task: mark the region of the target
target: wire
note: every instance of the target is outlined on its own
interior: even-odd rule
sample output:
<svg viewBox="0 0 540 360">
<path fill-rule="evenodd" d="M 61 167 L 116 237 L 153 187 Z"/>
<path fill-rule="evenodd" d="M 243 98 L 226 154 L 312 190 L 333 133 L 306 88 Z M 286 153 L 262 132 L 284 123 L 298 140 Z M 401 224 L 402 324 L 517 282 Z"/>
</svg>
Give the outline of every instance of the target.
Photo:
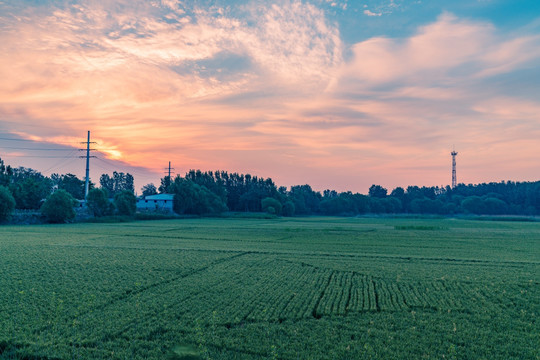
<svg viewBox="0 0 540 360">
<path fill-rule="evenodd" d="M 66 161 L 63 160 L 59 162 L 47 169 L 42 172 L 44 173 L 48 173 L 48 172 L 52 173 L 56 171 L 58 169 L 62 167 L 65 167 L 71 164 L 77 160 L 79 160 L 74 158 L 73 158 Z"/>
<path fill-rule="evenodd" d="M 22 123 L 19 121 L 0 120 L 0 125 L 3 125 L 12 124 L 16 127 L 30 127 L 34 129 L 37 127 L 46 129 L 50 129 L 57 130 L 62 129 L 62 126 L 48 126 L 41 124 L 37 125 L 33 124 Z"/>
<path fill-rule="evenodd" d="M 4 149 L 19 150 L 25 150 L 44 151 L 71 151 L 74 149 L 54 149 L 38 148 L 34 148 L 16 147 L 8 147 L 0 146 L 0 148 Z"/>
<path fill-rule="evenodd" d="M 15 141 L 22 141 L 31 142 L 35 142 L 37 141 L 26 139 L 20 139 L 6 138 L 0 137 L 0 140 Z"/>
<path fill-rule="evenodd" d="M 18 139 L 10 138 L 0 137 L 0 140 L 11 141 L 33 142 L 36 143 L 51 143 L 50 141 L 44 140 L 40 140 L 22 139 Z M 65 143 L 69 143 L 78 144 L 85 143 L 87 142 L 74 141 L 70 141 Z"/>
<path fill-rule="evenodd" d="M 78 158 L 78 156 L 42 156 L 24 155 L 19 155 L 7 154 L 9 155 L 4 155 L 8 157 L 29 158 L 64 158 L 62 159 L 71 158 Z"/>
<path fill-rule="evenodd" d="M 142 173 L 144 172 L 130 170 L 129 173 L 133 175 L 137 175 L 146 178 L 151 177 L 150 170 L 149 173 Z M 114 164 L 111 162 L 102 158 L 98 157 L 96 157 L 96 159 L 101 161 L 106 164 L 114 168 L 111 170 L 113 170 L 118 168 L 118 165 Z M 112 169 L 106 169 L 98 165 L 101 168 L 105 170 L 110 170 Z"/>
</svg>

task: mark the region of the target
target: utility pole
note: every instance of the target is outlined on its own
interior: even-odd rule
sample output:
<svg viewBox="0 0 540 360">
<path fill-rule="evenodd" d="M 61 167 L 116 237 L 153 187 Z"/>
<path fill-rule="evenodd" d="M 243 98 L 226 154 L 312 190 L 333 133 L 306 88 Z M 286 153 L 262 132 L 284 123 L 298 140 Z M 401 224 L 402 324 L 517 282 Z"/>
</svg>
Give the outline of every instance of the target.
<svg viewBox="0 0 540 360">
<path fill-rule="evenodd" d="M 86 203 L 89 190 L 89 161 L 90 157 L 95 158 L 95 156 L 90 156 L 90 151 L 94 150 L 96 149 L 90 149 L 90 144 L 96 142 L 90 142 L 90 131 L 88 131 L 87 136 L 87 140 L 86 142 L 82 142 L 82 144 L 86 144 L 86 149 L 80 149 L 78 150 L 82 151 L 86 150 L 86 156 L 80 156 L 80 158 L 86 158 L 86 168 L 85 189 L 85 193 L 84 197 L 85 205 Z"/>
</svg>

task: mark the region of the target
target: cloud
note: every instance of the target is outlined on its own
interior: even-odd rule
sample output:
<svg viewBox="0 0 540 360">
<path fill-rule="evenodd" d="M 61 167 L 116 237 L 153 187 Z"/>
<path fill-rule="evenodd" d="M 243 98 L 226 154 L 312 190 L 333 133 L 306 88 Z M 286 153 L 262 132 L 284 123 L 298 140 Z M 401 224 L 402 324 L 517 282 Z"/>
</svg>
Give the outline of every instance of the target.
<svg viewBox="0 0 540 360">
<path fill-rule="evenodd" d="M 266 109 L 248 112 L 220 101 L 224 98 L 263 91 L 274 98 L 287 97 L 293 93 L 311 93 L 327 86 L 336 68 L 341 64 L 342 45 L 337 27 L 326 20 L 323 12 L 312 5 L 296 1 L 284 1 L 261 7 L 246 7 L 244 17 L 239 20 L 220 8 L 194 8 L 188 13 L 179 2 L 163 1 L 153 7 L 142 1 L 133 3 L 121 2 L 113 6 L 106 2 L 76 3 L 59 8 L 49 6 L 25 10 L 27 18 L 4 17 L 5 22 L 17 32 L 1 34 L 0 72 L 4 80 L 0 85 L 0 111 L 4 114 L 24 114 L 25 119 L 14 117 L 15 122 L 57 123 L 56 129 L 72 133 L 90 128 L 104 141 L 120 143 L 125 160 L 137 164 L 148 164 L 156 142 L 178 144 L 178 133 L 183 143 L 194 148 L 216 150 L 226 148 L 231 140 L 238 149 L 255 149 L 271 142 L 252 138 L 249 126 L 268 115 Z M 208 163 L 193 161 L 193 166 L 206 167 Z M 139 145 L 130 145 L 132 138 L 139 138 Z"/>
<path fill-rule="evenodd" d="M 337 23 L 330 21 L 323 9 L 304 1 L 250 2 L 239 7 L 187 7 L 182 1 L 98 1 L 4 11 L 0 18 L 0 116 L 9 122 L 9 132 L 65 145 L 92 130 L 93 137 L 111 151 L 108 157 L 158 172 L 171 159 L 179 174 L 190 168 L 213 169 L 219 168 L 273 177 L 280 184 L 310 183 L 316 188 L 336 187 L 340 190 L 362 190 L 377 182 L 388 187 L 422 182 L 439 185 L 448 177 L 440 169 L 452 144 L 457 144 L 461 160 L 470 170 L 471 178 L 482 180 L 480 160 L 465 162 L 469 153 L 481 154 L 484 160 L 493 155 L 515 153 L 521 140 L 540 136 L 536 114 L 540 106 L 532 94 L 527 101 L 508 91 L 505 78 L 518 70 L 528 74 L 540 57 L 540 38 L 533 34 L 501 34 L 491 23 L 463 19 L 445 12 L 434 22 L 419 27 L 413 35 L 400 38 L 375 37 L 355 44 L 343 44 Z M 530 164 L 537 153 L 520 155 Z"/>
<path fill-rule="evenodd" d="M 540 57 L 540 36 L 517 37 L 508 39 L 497 32 L 492 24 L 462 20 L 451 14 L 445 12 L 434 23 L 421 27 L 416 34 L 406 39 L 392 39 L 380 37 L 372 38 L 352 46 L 353 60 L 347 64 L 344 77 L 349 79 L 353 76 L 355 82 L 375 84 L 398 82 L 432 83 L 454 83 L 474 77 L 487 77 L 511 71 L 524 64 Z"/>
<path fill-rule="evenodd" d="M 381 16 L 382 14 L 381 12 L 377 13 L 375 13 L 371 11 L 368 9 L 367 9 L 363 11 L 364 14 L 371 17 L 376 16 Z"/>
</svg>

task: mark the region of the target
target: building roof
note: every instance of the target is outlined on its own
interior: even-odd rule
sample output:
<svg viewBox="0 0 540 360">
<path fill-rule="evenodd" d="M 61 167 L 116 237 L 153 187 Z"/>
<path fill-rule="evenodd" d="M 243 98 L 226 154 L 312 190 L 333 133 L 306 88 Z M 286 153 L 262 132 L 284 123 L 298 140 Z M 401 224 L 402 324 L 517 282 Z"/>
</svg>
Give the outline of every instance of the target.
<svg viewBox="0 0 540 360">
<path fill-rule="evenodd" d="M 158 194 L 156 195 L 150 195 L 145 197 L 145 200 L 173 200 L 174 198 L 174 194 Z"/>
</svg>

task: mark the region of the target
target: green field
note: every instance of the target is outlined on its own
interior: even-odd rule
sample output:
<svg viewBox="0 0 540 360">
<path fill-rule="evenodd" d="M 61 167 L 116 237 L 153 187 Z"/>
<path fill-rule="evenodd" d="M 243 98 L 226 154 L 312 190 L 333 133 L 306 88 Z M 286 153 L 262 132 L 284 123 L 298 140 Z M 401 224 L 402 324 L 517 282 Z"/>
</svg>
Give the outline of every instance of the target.
<svg viewBox="0 0 540 360">
<path fill-rule="evenodd" d="M 285 218 L 281 219 L 192 219 L 106 224 L 86 224 L 0 227 L 0 359 L 187 359 L 190 352 L 207 359 L 540 359 L 540 223 L 483 221 L 352 218 Z"/>
</svg>

